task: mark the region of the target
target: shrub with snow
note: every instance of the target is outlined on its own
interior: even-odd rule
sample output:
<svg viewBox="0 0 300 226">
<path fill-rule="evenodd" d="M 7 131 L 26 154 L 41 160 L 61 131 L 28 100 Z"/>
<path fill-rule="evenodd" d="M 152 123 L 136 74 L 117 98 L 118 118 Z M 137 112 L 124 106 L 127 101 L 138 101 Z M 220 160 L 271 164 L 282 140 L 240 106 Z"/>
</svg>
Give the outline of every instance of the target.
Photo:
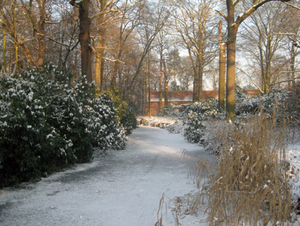
<svg viewBox="0 0 300 226">
<path fill-rule="evenodd" d="M 109 94 L 113 100 L 117 113 L 117 115 L 124 130 L 126 135 L 130 135 L 131 134 L 133 130 L 137 128 L 137 120 L 135 114 L 134 109 L 130 106 L 124 101 L 121 100 L 120 93 L 117 91 L 116 90 L 114 95 Z"/>
<path fill-rule="evenodd" d="M 27 71 L 14 78 L 4 75 L 0 75 L 0 187 L 40 177 L 70 164 L 91 161 L 93 154 L 93 146 L 102 149 L 112 148 L 121 149 L 125 147 L 125 134 L 120 125 L 112 100 L 106 95 L 94 99 L 94 84 L 88 84 L 85 76 L 74 82 L 74 89 L 70 85 L 71 74 L 61 71 L 57 66 L 44 66 L 44 71 L 32 70 Z"/>
<path fill-rule="evenodd" d="M 160 116 L 165 116 L 182 118 L 183 120 L 187 119 L 190 112 L 192 111 L 202 115 L 202 118 L 205 119 L 213 117 L 221 117 L 221 115 L 218 109 L 218 102 L 215 98 L 211 98 L 202 102 L 195 102 L 197 103 L 179 105 L 171 104 L 167 106 L 164 106 L 162 111 L 157 114 Z"/>
<path fill-rule="evenodd" d="M 241 91 L 237 91 L 236 94 L 236 115 L 241 116 L 239 115 L 243 115 L 247 116 L 249 114 L 253 114 L 260 111 L 259 107 L 260 108 L 262 108 L 264 112 L 269 114 L 271 117 L 274 113 L 274 110 L 278 111 L 277 112 L 276 116 L 279 117 L 283 117 L 282 112 L 284 108 L 284 103 L 289 93 L 280 89 L 275 89 L 274 87 L 269 93 L 259 96 L 248 97 Z"/>
<path fill-rule="evenodd" d="M 285 103 L 286 103 L 286 111 L 288 115 L 288 116 L 293 124 L 294 125 L 300 125 L 300 82 L 297 82 L 299 83 L 295 85 L 294 89 L 292 89 L 289 93 Z"/>
<path fill-rule="evenodd" d="M 184 132 L 184 135 L 187 140 L 192 143 L 196 143 L 200 142 L 204 134 L 205 127 L 202 123 L 203 119 L 201 115 L 201 114 L 192 111 L 188 114 L 188 118 L 186 123 L 187 125 L 187 127 Z"/>
</svg>

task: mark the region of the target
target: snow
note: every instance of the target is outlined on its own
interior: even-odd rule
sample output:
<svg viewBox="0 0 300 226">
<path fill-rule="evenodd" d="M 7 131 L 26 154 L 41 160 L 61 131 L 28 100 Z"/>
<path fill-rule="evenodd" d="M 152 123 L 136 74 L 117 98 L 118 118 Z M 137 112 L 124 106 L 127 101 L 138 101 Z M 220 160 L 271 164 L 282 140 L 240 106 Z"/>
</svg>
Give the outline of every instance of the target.
<svg viewBox="0 0 300 226">
<path fill-rule="evenodd" d="M 32 226 L 43 225 L 55 225 L 74 226 L 78 225 L 133 226 L 146 226 L 155 225 L 158 215 L 163 217 L 163 225 L 177 225 L 171 209 L 176 209 L 175 200 L 180 200 L 182 210 L 185 214 L 179 214 L 179 221 L 183 226 L 192 225 L 207 225 L 205 205 L 196 216 L 191 214 L 184 208 L 191 199 L 198 193 L 192 177 L 196 161 L 201 158 L 206 158 L 212 165 L 217 160 L 201 147 L 195 144 L 188 143 L 181 134 L 170 134 L 167 130 L 148 126 L 139 126 L 128 139 L 126 150 L 120 151 L 107 151 L 106 156 L 96 155 L 92 163 L 82 164 L 68 170 L 54 174 L 36 183 L 24 183 L 14 188 L 5 188 L 0 191 L 0 226 L 28 225 Z M 290 163 L 289 178 L 292 183 L 292 190 L 294 197 L 300 197 L 300 141 L 288 146 L 286 157 Z M 148 119 L 148 125 L 154 125 L 158 123 L 174 123 L 176 119 L 153 117 Z M 163 201 L 162 210 L 158 205 Z M 264 188 L 269 188 L 267 183 Z"/>
<path fill-rule="evenodd" d="M 126 150 L 120 151 L 108 151 L 106 156 L 97 156 L 92 163 L 79 165 L 73 169 L 54 174 L 36 183 L 24 183 L 16 188 L 6 188 L 0 191 L 0 218 L 1 226 L 28 225 L 32 226 L 39 225 L 70 225 L 74 226 L 78 225 L 133 226 L 147 226 L 156 224 L 160 201 L 163 196 L 171 198 L 165 200 L 167 205 L 172 205 L 173 198 L 187 194 L 196 189 L 193 178 L 188 176 L 193 172 L 196 161 L 200 158 L 206 158 L 213 163 L 216 159 L 197 145 L 187 143 L 180 134 L 170 134 L 167 130 L 156 128 L 141 126 L 128 138 L 128 144 Z M 176 225 L 171 213 L 169 213 L 163 218 L 164 225 Z M 196 218 L 187 216 L 181 221 L 188 222 Z M 185 153 L 183 158 L 183 149 Z"/>
<path fill-rule="evenodd" d="M 300 197 L 300 142 L 297 142 L 297 143 L 289 145 L 288 149 L 286 153 L 286 158 L 290 163 L 290 168 L 288 172 L 289 179 L 292 183 L 292 194 L 294 198 L 295 199 L 296 199 Z"/>
</svg>

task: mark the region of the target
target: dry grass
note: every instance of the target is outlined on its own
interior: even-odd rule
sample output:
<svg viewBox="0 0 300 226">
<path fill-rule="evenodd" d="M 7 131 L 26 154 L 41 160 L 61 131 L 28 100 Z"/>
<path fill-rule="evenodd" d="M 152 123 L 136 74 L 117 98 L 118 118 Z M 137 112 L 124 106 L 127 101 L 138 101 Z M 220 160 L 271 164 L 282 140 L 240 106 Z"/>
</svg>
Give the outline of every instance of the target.
<svg viewBox="0 0 300 226">
<path fill-rule="evenodd" d="M 285 137 L 284 128 L 279 130 L 272 120 L 267 119 L 265 115 L 261 113 L 258 117 L 249 120 L 242 126 L 232 126 L 226 131 L 219 131 L 221 142 L 220 149 L 220 161 L 214 173 L 211 177 L 209 182 L 209 188 L 207 192 L 208 204 L 207 212 L 209 215 L 208 220 L 211 225 L 269 225 L 267 224 L 279 225 L 289 220 L 291 210 L 291 200 L 290 187 L 285 177 L 285 167 L 282 167 L 285 163 Z M 203 164 L 199 167 L 199 171 L 203 171 Z M 198 181 L 202 180 L 200 174 Z"/>
<path fill-rule="evenodd" d="M 184 215 L 198 215 L 205 207 L 208 225 L 284 225 L 284 223 L 291 221 L 292 212 L 291 195 L 290 186 L 285 176 L 289 163 L 285 160 L 286 134 L 285 124 L 283 120 L 281 127 L 276 124 L 275 116 L 271 119 L 261 112 L 258 116 L 250 118 L 244 123 L 237 126 L 231 123 L 226 123 L 220 124 L 213 129 L 213 136 L 217 139 L 215 140 L 214 153 L 219 153 L 219 165 L 213 166 L 205 160 L 199 160 L 196 165 L 194 182 L 200 190 L 172 200 L 165 196 L 161 198 L 157 219 L 158 217 L 157 225 L 163 225 L 163 220 L 171 211 L 176 225 L 180 225 L 179 219 Z M 182 155 L 184 158 L 186 150 L 182 150 Z M 168 207 L 171 202 L 172 208 Z M 199 216 L 203 216 L 203 212 Z"/>
</svg>

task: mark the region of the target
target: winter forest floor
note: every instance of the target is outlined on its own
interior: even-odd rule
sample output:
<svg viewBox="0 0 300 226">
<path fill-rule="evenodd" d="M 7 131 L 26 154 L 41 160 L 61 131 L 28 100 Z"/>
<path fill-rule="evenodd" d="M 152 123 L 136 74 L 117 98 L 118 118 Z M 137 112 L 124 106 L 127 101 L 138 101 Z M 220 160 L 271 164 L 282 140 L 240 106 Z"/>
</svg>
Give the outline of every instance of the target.
<svg viewBox="0 0 300 226">
<path fill-rule="evenodd" d="M 164 193 L 166 204 L 170 203 L 166 197 L 172 199 L 187 194 L 196 189 L 192 175 L 196 161 L 200 158 L 205 158 L 210 162 L 215 162 L 215 158 L 199 146 L 186 142 L 181 134 L 170 134 L 167 130 L 156 128 L 141 126 L 129 136 L 126 150 L 120 151 L 108 151 L 106 156 L 96 156 L 92 163 L 79 165 L 66 171 L 54 174 L 36 183 L 24 183 L 16 187 L 6 188 L 0 191 L 0 226 L 20 226 L 55 225 L 74 226 L 78 225 L 129 226 L 146 226 L 155 225 L 160 201 Z M 163 219 L 165 225 L 176 225 L 170 211 Z M 191 225 L 196 218 L 191 216 L 183 218 L 183 222 L 190 222 L 182 225 Z"/>
</svg>

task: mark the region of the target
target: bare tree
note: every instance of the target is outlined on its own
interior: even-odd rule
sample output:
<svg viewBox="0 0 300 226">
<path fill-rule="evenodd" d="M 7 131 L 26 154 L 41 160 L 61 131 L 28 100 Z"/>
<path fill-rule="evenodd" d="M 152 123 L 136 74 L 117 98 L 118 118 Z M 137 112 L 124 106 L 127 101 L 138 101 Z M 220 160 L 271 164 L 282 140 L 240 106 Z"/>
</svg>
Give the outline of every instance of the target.
<svg viewBox="0 0 300 226">
<path fill-rule="evenodd" d="M 26 15 L 31 24 L 32 30 L 32 35 L 37 39 L 38 45 L 38 65 L 41 70 L 43 69 L 44 57 L 44 45 L 46 33 L 45 30 L 45 26 L 47 22 L 48 20 L 49 22 L 49 16 L 47 15 L 46 6 L 48 4 L 49 0 L 30 0 L 25 2 L 24 0 L 20 0 L 22 4 L 22 7 L 25 9 Z"/>
<path fill-rule="evenodd" d="M 205 66 L 210 63 L 215 56 L 217 52 L 212 51 L 212 43 L 209 44 L 209 41 L 213 35 L 213 29 L 214 25 L 210 24 L 209 26 L 209 21 L 213 21 L 213 9 L 215 2 L 213 1 L 207 1 L 201 0 L 193 1 L 189 0 L 181 1 L 171 1 L 171 7 L 172 14 L 174 18 L 175 23 L 175 27 L 185 47 L 188 51 L 190 59 L 192 63 L 194 74 L 193 101 L 198 101 L 202 99 L 203 74 Z"/>
<path fill-rule="evenodd" d="M 139 32 L 140 37 L 143 48 L 141 56 L 135 73 L 128 88 L 129 89 L 133 88 L 135 82 L 137 78 L 138 77 L 143 65 L 143 63 L 148 53 L 153 47 L 153 43 L 159 32 L 161 31 L 165 24 L 169 16 L 167 12 L 165 11 L 161 1 L 159 1 L 157 5 L 153 5 L 153 6 L 152 10 L 148 5 L 142 5 L 142 9 L 144 9 L 139 12 L 142 14 Z"/>
<path fill-rule="evenodd" d="M 117 75 L 120 74 L 121 66 L 124 50 L 125 52 L 126 44 L 131 41 L 130 40 L 132 34 L 139 24 L 140 23 L 140 19 L 139 19 L 141 15 L 138 11 L 142 9 L 141 4 L 137 2 L 131 3 L 131 1 L 126 0 L 125 3 L 120 6 L 119 22 L 118 23 L 119 27 L 117 31 L 116 42 L 116 46 L 115 48 L 116 50 L 114 54 L 113 72 L 113 76 L 111 80 L 111 87 L 113 88 L 117 88 Z"/>
<path fill-rule="evenodd" d="M 242 22 L 250 16 L 259 8 L 272 0 L 256 0 L 252 1 L 250 5 L 241 13 L 236 17 L 235 14 L 236 13 L 238 4 L 244 1 L 239 0 L 233 1 L 235 0 L 226 0 L 226 5 L 227 15 L 221 12 L 218 13 L 227 21 L 227 72 L 226 93 L 227 91 L 226 100 L 226 110 L 227 120 L 235 120 L 235 68 L 236 54 L 235 56 L 236 50 L 236 41 L 238 29 Z M 285 2 L 290 0 L 280 0 Z"/>
<path fill-rule="evenodd" d="M 22 62 L 22 67 L 24 67 L 26 63 L 24 60 L 20 60 L 20 54 L 26 55 L 29 62 L 32 66 L 36 66 L 36 61 L 34 57 L 33 48 L 29 47 L 29 43 L 25 41 L 30 40 L 28 32 L 24 31 L 24 28 L 27 28 L 26 18 L 24 18 L 23 9 L 17 0 L 11 1 L 13 2 L 3 1 L 0 5 L 0 9 L 2 17 L 1 21 L 0 21 L 5 30 L 5 32 L 9 35 L 10 41 L 13 45 L 15 59 L 11 63 L 11 65 L 14 65 L 14 71 L 18 71 L 21 66 L 20 63 Z M 20 47 L 22 47 L 23 52 L 20 51 Z"/>
<path fill-rule="evenodd" d="M 248 63 L 251 63 L 250 68 L 260 68 L 259 73 L 261 84 L 261 90 L 265 93 L 269 92 L 271 84 L 277 83 L 284 74 L 284 71 L 290 70 L 288 68 L 291 62 L 289 56 L 286 56 L 286 51 L 289 55 L 290 51 L 287 52 L 285 47 L 290 45 L 285 35 L 282 35 L 291 21 L 286 19 L 286 7 L 278 2 L 273 2 L 259 9 L 256 13 L 251 16 L 249 21 L 243 25 L 244 30 L 242 36 L 245 41 L 242 45 L 243 52 L 250 56 L 249 57 Z M 249 48 L 250 45 L 253 48 Z"/>
</svg>

